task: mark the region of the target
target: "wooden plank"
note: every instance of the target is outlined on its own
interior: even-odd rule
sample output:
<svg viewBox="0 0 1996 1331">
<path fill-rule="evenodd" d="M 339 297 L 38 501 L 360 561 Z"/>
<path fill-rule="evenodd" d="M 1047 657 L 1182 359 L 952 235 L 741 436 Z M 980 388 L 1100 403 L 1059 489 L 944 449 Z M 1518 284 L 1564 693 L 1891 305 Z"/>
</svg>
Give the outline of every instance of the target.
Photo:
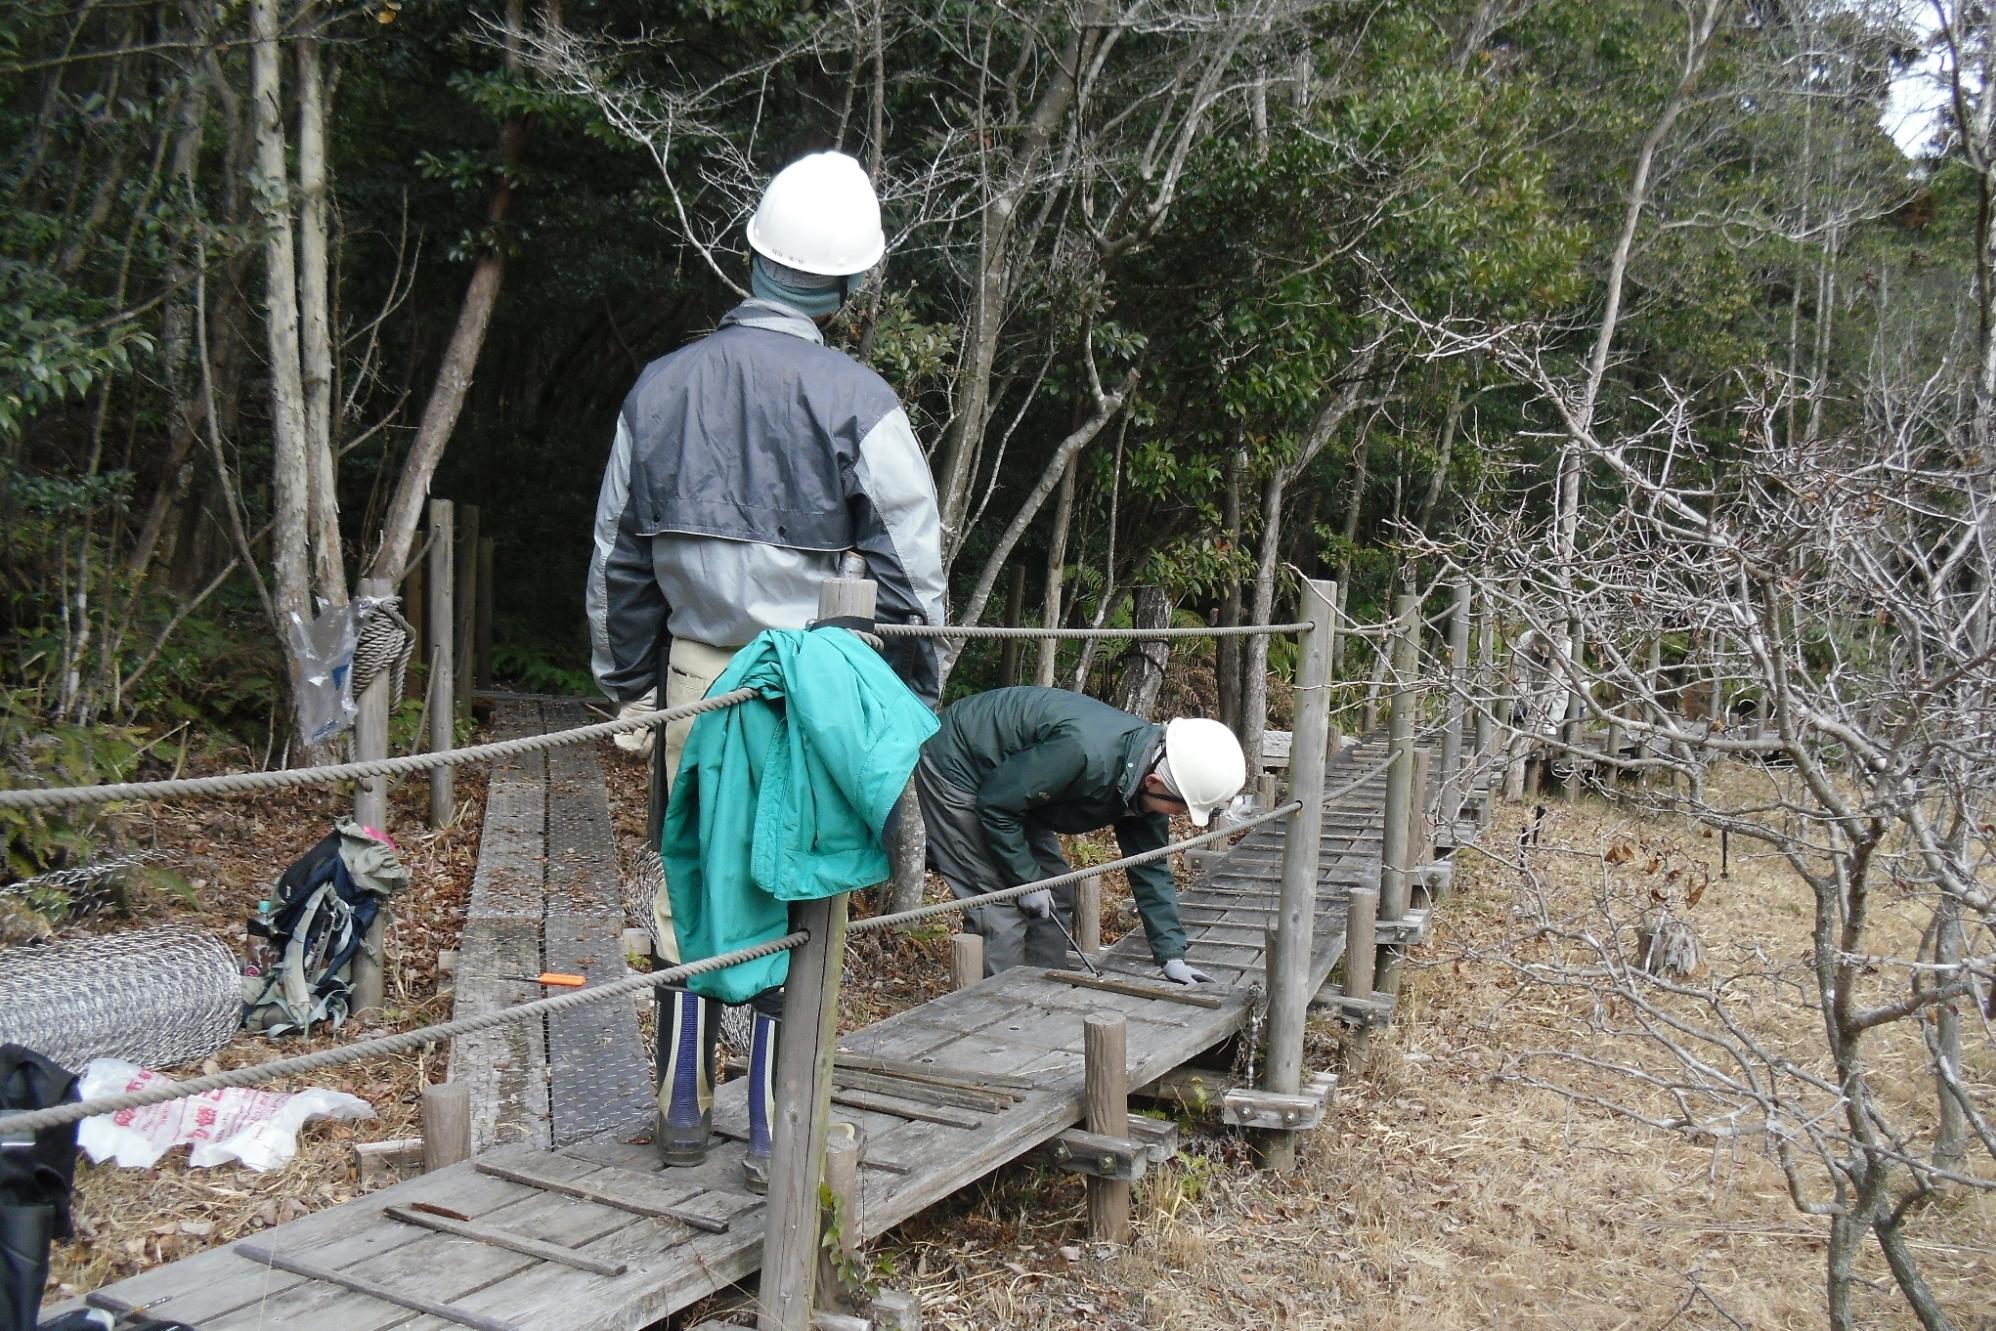
<svg viewBox="0 0 1996 1331">
<path fill-rule="evenodd" d="M 983 1118 L 943 1107 L 916 1103 L 897 1096 L 889 1096 L 864 1091 L 835 1089 L 831 1096 L 832 1103 L 859 1109 L 868 1109 L 913 1121 L 927 1122 L 967 1130 L 981 1128 L 985 1122 Z"/>
<path fill-rule="evenodd" d="M 842 1048 L 836 1055 L 836 1066 L 884 1073 L 916 1080 L 927 1080 L 974 1090 L 999 1089 L 1021 1092 L 1037 1089 L 1032 1079 L 985 1070 L 973 1075 L 953 1073 L 924 1061 L 889 1058 L 875 1054 L 850 1051 Z"/>
<path fill-rule="evenodd" d="M 1216 996 L 1202 994 L 1187 986 L 1150 985 L 1124 980 L 1099 979 L 1077 973 L 1051 970 L 1044 972 L 1044 977 L 1053 981 L 1106 992 L 1185 1004 L 1208 1008 L 1220 1008 L 1226 1000 Z"/>
<path fill-rule="evenodd" d="M 602 1262 L 573 1252 L 566 1248 L 507 1230 L 437 1214 L 432 1210 L 395 1206 L 387 1209 L 384 1214 L 399 1222 L 490 1244 L 542 1260 L 557 1262 L 600 1275 L 613 1276 L 623 1274 L 627 1265 Z"/>
<path fill-rule="evenodd" d="M 845 1090 L 885 1094 L 928 1104 L 991 1113 L 1002 1112 L 1019 1098 L 1018 1094 L 980 1091 L 880 1073 L 841 1069 L 835 1066 L 833 1075 L 834 1085 Z"/>
</svg>

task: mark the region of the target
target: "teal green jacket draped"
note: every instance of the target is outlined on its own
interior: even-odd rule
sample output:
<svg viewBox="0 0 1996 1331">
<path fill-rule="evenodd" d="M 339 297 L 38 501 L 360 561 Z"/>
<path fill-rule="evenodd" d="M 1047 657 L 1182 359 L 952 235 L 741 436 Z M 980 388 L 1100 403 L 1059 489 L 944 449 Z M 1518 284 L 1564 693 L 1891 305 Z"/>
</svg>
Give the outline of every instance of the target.
<svg viewBox="0 0 1996 1331">
<path fill-rule="evenodd" d="M 682 956 L 690 962 L 781 937 L 788 932 L 788 904 L 868 887 L 886 880 L 891 869 L 882 842 L 885 820 L 906 787 L 926 739 L 938 729 L 933 715 L 871 648 L 843 629 L 764 631 L 742 648 L 709 695 L 752 686 L 758 698 L 697 717 L 671 790 L 660 848 Z M 787 952 L 693 977 L 690 989 L 735 1004 L 783 982 L 789 969 Z"/>
</svg>

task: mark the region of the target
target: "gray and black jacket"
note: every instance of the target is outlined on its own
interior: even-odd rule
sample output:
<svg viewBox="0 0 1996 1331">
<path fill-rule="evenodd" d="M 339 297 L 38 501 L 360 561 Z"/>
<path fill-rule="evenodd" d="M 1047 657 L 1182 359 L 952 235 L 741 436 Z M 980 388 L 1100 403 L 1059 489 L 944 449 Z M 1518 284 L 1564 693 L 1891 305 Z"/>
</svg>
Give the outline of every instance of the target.
<svg viewBox="0 0 1996 1331">
<path fill-rule="evenodd" d="M 813 321 L 784 305 L 752 298 L 733 308 L 713 334 L 648 365 L 624 403 L 599 498 L 587 592 L 594 676 L 609 697 L 622 703 L 644 694 L 656 682 L 659 629 L 721 648 L 739 647 L 765 628 L 801 628 L 816 615 L 820 583 L 836 575 L 839 554 L 851 548 L 864 556 L 878 588 L 877 618 L 888 623 L 943 623 L 945 593 L 938 508 L 932 478 L 898 397 L 881 377 L 826 345 Z M 902 638 L 889 658 L 912 688 L 933 706 L 939 693 L 935 642 Z"/>
</svg>

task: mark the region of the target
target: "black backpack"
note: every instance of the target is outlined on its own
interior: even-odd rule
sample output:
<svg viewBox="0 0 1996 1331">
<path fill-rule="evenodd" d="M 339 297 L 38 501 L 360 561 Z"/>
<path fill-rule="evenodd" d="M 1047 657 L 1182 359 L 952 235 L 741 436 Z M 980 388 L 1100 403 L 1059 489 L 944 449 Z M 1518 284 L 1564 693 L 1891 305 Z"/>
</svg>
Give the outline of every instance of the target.
<svg viewBox="0 0 1996 1331">
<path fill-rule="evenodd" d="M 406 877 L 392 855 L 350 821 L 345 820 L 284 872 L 276 883 L 269 933 L 276 959 L 265 975 L 244 978 L 244 1026 L 272 1035 L 304 1030 L 322 1020 L 335 1030 L 348 1015 L 352 984 L 351 969 L 385 896 Z M 347 857 L 366 856 L 377 869 L 383 859 L 393 870 L 384 877 L 363 870 L 358 878 Z"/>
</svg>

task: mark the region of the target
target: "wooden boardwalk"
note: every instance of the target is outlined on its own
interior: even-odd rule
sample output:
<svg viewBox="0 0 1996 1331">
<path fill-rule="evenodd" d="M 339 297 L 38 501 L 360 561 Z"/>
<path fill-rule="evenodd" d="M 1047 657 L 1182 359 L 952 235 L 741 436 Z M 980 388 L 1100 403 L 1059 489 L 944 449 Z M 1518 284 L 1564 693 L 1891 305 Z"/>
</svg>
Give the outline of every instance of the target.
<svg viewBox="0 0 1996 1331">
<path fill-rule="evenodd" d="M 464 1327 L 634 1331 L 754 1272 L 762 1254 L 763 1202 L 742 1190 L 743 1082 L 719 1089 L 716 1148 L 701 1168 L 661 1170 L 650 1142 L 649 1097 L 618 1126 L 570 1143 L 521 1142 L 107 1288 L 90 1299 L 103 1306 L 139 1305 L 212 1331 L 375 1331 Z M 1083 1119 L 1083 1017 L 1112 1011 L 1128 1018 L 1129 1085 L 1144 1086 L 1237 1033 L 1260 993 L 1265 929 L 1274 916 L 1284 834 L 1279 823 L 1252 832 L 1181 894 L 1193 962 L 1220 982 L 1204 989 L 1141 997 L 1079 986 L 1053 974 L 1022 969 L 992 977 L 842 1038 L 833 1112 L 863 1133 L 860 1228 L 875 1235 L 1047 1142 Z M 1381 773 L 1325 810 L 1310 984 L 1319 987 L 1343 955 L 1345 890 L 1377 881 L 1385 777 Z M 1105 952 L 1102 970 L 1148 981 L 1157 976 L 1139 929 Z M 518 792 L 495 779 L 487 837 L 514 829 L 503 796 L 532 803 L 525 777 Z M 1378 742 L 1348 748 L 1331 763 L 1333 784 L 1385 756 Z M 613 1029 L 620 1048 L 630 1004 L 585 1008 L 577 1020 Z M 531 1066 L 498 1070 L 498 1087 L 531 1085 Z M 237 1251 L 246 1245 L 267 1250 L 294 1270 L 276 1270 Z M 564 1096 L 559 1054 L 548 1076 L 557 1121 Z M 543 891 L 558 879 L 552 841 Z M 527 967 L 525 947 L 504 965 Z M 457 1076 L 477 1072 L 453 1056 Z M 566 919 L 546 906 L 543 921 Z"/>
</svg>

